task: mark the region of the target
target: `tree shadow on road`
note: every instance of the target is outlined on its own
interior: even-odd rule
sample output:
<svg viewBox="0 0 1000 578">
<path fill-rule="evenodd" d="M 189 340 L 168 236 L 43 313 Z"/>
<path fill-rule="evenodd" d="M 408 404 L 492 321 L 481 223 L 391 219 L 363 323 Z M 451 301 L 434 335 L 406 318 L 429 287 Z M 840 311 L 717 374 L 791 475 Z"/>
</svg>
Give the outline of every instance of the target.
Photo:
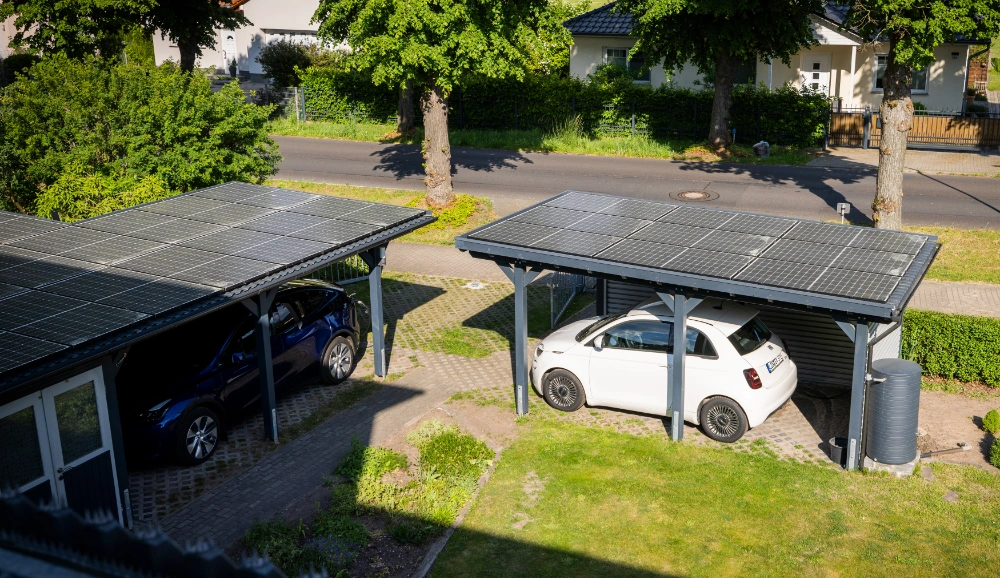
<svg viewBox="0 0 1000 578">
<path fill-rule="evenodd" d="M 831 181 L 844 185 L 854 185 L 877 175 L 877 170 L 872 168 L 862 168 L 846 170 L 821 167 L 798 167 L 775 165 L 761 165 L 728 163 L 686 162 L 681 164 L 681 171 L 697 171 L 711 175 L 728 175 L 750 177 L 760 184 L 779 185 L 792 185 L 808 191 L 820 199 L 835 212 L 838 203 L 849 202 L 844 195 L 826 182 Z M 851 209 L 845 216 L 847 220 L 854 224 L 873 225 L 873 222 L 869 213 L 851 203 Z M 870 197 L 874 198 L 875 190 L 873 185 Z"/>
<path fill-rule="evenodd" d="M 452 175 L 455 175 L 459 167 L 478 172 L 492 172 L 503 169 L 517 170 L 522 164 L 531 164 L 531 160 L 518 151 L 483 149 L 452 148 Z M 423 156 L 419 145 L 401 144 L 393 144 L 370 154 L 380 160 L 374 169 L 393 173 L 397 180 L 415 177 L 422 177 L 425 173 Z"/>
</svg>

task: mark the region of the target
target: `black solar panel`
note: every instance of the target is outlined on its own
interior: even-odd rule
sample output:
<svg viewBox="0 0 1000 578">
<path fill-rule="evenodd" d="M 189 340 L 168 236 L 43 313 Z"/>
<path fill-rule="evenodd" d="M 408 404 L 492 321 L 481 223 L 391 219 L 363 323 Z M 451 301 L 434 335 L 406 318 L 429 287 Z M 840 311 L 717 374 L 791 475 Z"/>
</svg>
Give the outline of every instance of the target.
<svg viewBox="0 0 1000 578">
<path fill-rule="evenodd" d="M 213 224 L 187 219 L 174 218 L 161 224 L 142 229 L 129 233 L 129 236 L 154 241 L 166 243 L 174 243 L 225 229 L 222 225 Z"/>
<path fill-rule="evenodd" d="M 0 332 L 0 372 L 7 371 L 66 349 L 66 345 L 51 342 L 23 336 Z"/>
<path fill-rule="evenodd" d="M 97 300 L 103 304 L 123 309 L 145 313 L 151 315 L 162 313 L 218 292 L 219 288 L 184 282 L 178 280 L 158 278 L 156 281 Z"/>
<path fill-rule="evenodd" d="M 0 212 L 0 374 L 57 351 L 90 343 L 132 326 L 151 315 L 166 314 L 215 294 L 229 291 L 366 238 L 382 243 L 387 237 L 372 237 L 396 226 L 394 236 L 430 221 L 428 211 L 240 183 L 228 183 L 72 224 Z M 7 354 L 7 349 L 27 352 L 22 355 Z"/>
<path fill-rule="evenodd" d="M 4 221 L 0 229 L 0 242 L 6 242 L 55 230 L 64 227 L 65 224 L 53 221 L 28 217 L 19 217 Z"/>
<path fill-rule="evenodd" d="M 14 329 L 15 333 L 66 345 L 75 345 L 91 339 L 97 338 L 142 319 L 148 315 L 92 303 L 67 311 L 60 311 L 48 317 Z"/>
<path fill-rule="evenodd" d="M 571 191 L 472 232 L 456 241 L 458 247 L 496 255 L 505 253 L 474 246 L 477 241 L 557 252 L 569 255 L 753 284 L 883 303 L 891 297 L 904 276 L 934 238 L 916 234 L 807 221 L 703 207 L 623 198 Z"/>
<path fill-rule="evenodd" d="M 0 270 L 0 283 L 6 283 L 31 288 L 80 275 L 92 270 L 100 268 L 98 264 L 55 256 L 32 261 L 16 266 Z"/>
</svg>

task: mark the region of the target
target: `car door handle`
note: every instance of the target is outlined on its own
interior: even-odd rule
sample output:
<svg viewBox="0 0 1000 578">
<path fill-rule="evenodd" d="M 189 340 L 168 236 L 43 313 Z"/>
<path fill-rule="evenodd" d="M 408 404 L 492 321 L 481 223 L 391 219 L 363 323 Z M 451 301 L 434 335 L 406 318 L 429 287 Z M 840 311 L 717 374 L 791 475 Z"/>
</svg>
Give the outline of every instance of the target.
<svg viewBox="0 0 1000 578">
<path fill-rule="evenodd" d="M 58 468 L 57 471 L 58 476 L 56 477 L 60 480 L 63 480 L 63 474 L 73 469 L 73 466 L 63 466 L 65 467 Z"/>
</svg>

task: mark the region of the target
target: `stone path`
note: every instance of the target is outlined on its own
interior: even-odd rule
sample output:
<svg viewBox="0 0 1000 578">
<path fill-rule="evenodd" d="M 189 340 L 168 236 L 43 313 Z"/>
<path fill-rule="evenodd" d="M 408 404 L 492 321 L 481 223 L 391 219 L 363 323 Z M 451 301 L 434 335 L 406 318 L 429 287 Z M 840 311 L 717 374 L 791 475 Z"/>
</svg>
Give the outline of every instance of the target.
<svg viewBox="0 0 1000 578">
<path fill-rule="evenodd" d="M 466 278 L 492 282 L 508 283 L 507 278 L 493 262 L 475 258 L 450 246 L 422 245 L 392 242 L 387 253 L 387 271 Z M 1000 285 L 943 282 L 924 280 L 918 288 L 909 305 L 914 308 L 950 313 L 958 313 L 983 316 L 1000 317 Z"/>
<path fill-rule="evenodd" d="M 1000 154 L 995 150 L 976 152 L 950 152 L 919 150 L 906 150 L 905 161 L 905 172 L 931 174 L 952 174 L 996 177 L 1000 175 Z M 852 168 L 869 170 L 878 166 L 878 148 L 867 149 L 843 147 L 831 149 L 821 156 L 807 163 L 807 166 L 831 168 Z"/>
</svg>

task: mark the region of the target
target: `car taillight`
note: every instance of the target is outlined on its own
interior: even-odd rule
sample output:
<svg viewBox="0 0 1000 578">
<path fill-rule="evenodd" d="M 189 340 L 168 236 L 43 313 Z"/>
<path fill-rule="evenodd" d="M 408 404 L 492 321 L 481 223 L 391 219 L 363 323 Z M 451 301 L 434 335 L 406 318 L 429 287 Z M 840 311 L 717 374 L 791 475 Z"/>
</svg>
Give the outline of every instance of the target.
<svg viewBox="0 0 1000 578">
<path fill-rule="evenodd" d="M 759 389 L 762 387 L 762 383 L 758 374 L 755 369 L 751 368 L 743 371 L 746 381 L 751 389 Z"/>
</svg>

